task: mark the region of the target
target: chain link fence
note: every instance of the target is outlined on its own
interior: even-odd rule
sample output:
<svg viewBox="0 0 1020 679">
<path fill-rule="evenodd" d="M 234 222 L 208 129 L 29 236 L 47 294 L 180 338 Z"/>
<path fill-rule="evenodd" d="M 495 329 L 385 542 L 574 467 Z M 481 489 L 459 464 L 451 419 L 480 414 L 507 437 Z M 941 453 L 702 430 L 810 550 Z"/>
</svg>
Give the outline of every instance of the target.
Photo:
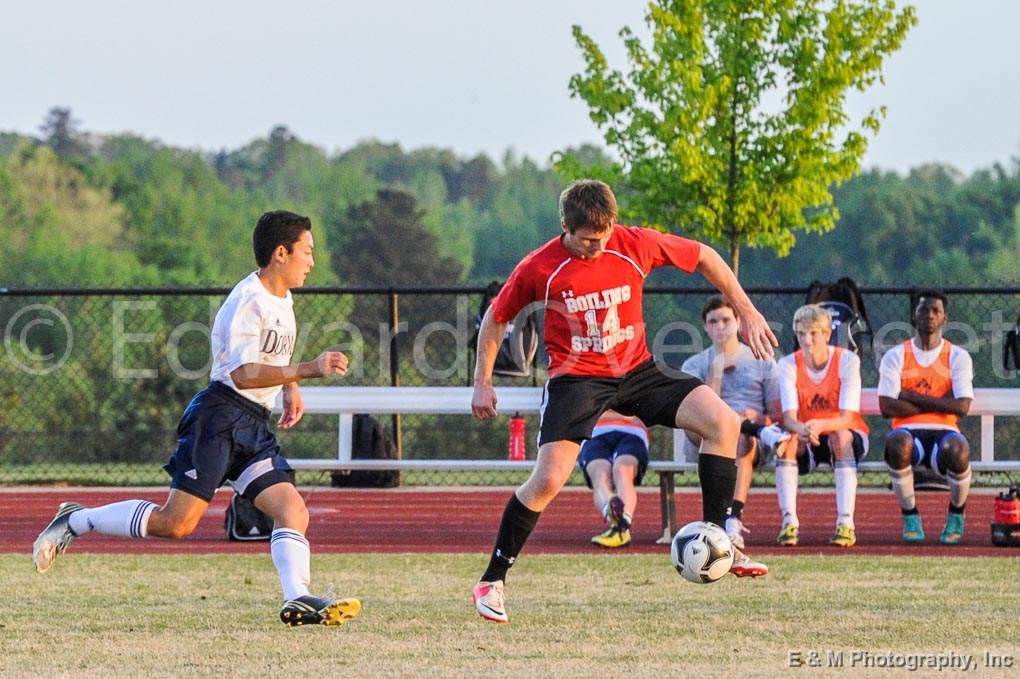
<svg viewBox="0 0 1020 679">
<path fill-rule="evenodd" d="M 164 485 L 168 479 L 161 468 L 176 444 L 176 422 L 191 396 L 207 383 L 210 363 L 209 332 L 216 312 L 229 289 L 147 290 L 0 290 L 0 399 L 0 484 Z M 346 351 L 352 362 L 348 376 L 314 382 L 323 385 L 469 385 L 474 366 L 474 332 L 484 288 L 444 288 L 401 290 L 345 288 L 295 290 L 295 313 L 300 327 L 293 361 L 311 360 L 326 348 Z M 975 387 L 1018 387 L 1017 374 L 1003 369 L 1003 340 L 1020 312 L 1020 288 L 950 289 L 948 339 L 967 348 L 974 357 Z M 507 416 L 482 423 L 464 416 L 413 415 L 383 419 L 408 459 L 504 459 L 507 451 Z M 709 346 L 701 327 L 700 310 L 712 289 L 649 288 L 644 292 L 648 343 L 657 358 L 677 368 L 687 356 Z M 912 289 L 875 288 L 862 291 L 874 333 L 874 346 L 863 347 L 862 384 L 875 387 L 882 352 L 910 335 Z M 333 458 L 337 449 L 337 420 L 335 415 L 307 415 L 294 430 L 278 432 L 285 455 L 294 458 Z M 790 319 L 805 299 L 806 289 L 764 288 L 750 290 L 753 300 L 774 326 L 784 353 L 795 348 Z M 523 482 L 524 472 L 404 472 L 402 484 L 513 485 Z M 995 433 L 997 459 L 1020 460 L 1020 418 L 998 418 Z M 656 430 L 651 437 L 652 459 L 672 459 L 672 432 Z M 886 421 L 871 417 L 871 460 L 880 460 Z M 535 377 L 497 380 L 497 384 L 523 386 L 543 383 L 545 358 L 540 353 Z M 979 418 L 965 418 L 962 429 L 976 448 L 981 436 Z M 300 472 L 299 484 L 329 483 L 327 472 Z M 534 458 L 537 417 L 527 417 L 528 456 Z M 813 474 L 802 481 L 828 485 L 831 475 Z M 862 482 L 880 486 L 888 480 L 876 473 Z M 759 484 L 771 481 L 767 473 L 756 479 Z M 571 483 L 584 483 L 576 474 Z"/>
</svg>

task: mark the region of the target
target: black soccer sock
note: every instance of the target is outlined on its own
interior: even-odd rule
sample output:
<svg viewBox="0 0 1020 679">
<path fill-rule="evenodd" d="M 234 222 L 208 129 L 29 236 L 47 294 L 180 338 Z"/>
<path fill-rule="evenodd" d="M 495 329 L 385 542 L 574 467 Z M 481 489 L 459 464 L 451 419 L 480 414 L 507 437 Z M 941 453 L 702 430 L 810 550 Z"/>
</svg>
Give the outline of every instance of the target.
<svg viewBox="0 0 1020 679">
<path fill-rule="evenodd" d="M 486 570 L 480 581 L 489 582 L 500 580 L 505 580 L 506 573 L 513 564 L 530 534 L 536 525 L 541 513 L 531 510 L 522 503 L 514 493 L 507 504 L 501 522 L 497 536 L 495 547 Z"/>
<path fill-rule="evenodd" d="M 754 437 L 757 437 L 761 430 L 765 428 L 765 425 L 749 420 L 743 420 L 740 427 L 741 434 Z"/>
<path fill-rule="evenodd" d="M 703 513 L 704 520 L 723 527 L 727 516 L 727 511 L 730 507 L 733 500 L 737 471 L 734 459 L 701 453 L 698 460 L 699 479 L 702 493 Z"/>
<path fill-rule="evenodd" d="M 733 500 L 732 504 L 731 504 L 729 516 L 732 518 L 739 519 L 741 518 L 743 508 L 745 507 L 744 502 L 737 500 Z"/>
<path fill-rule="evenodd" d="M 959 514 L 963 514 L 965 510 L 965 504 L 958 507 L 951 502 L 949 504 L 949 512 Z"/>
<path fill-rule="evenodd" d="M 915 515 L 920 513 L 915 504 L 915 507 L 911 509 L 907 510 L 905 509 L 901 509 L 901 513 L 905 516 L 910 515 Z"/>
</svg>

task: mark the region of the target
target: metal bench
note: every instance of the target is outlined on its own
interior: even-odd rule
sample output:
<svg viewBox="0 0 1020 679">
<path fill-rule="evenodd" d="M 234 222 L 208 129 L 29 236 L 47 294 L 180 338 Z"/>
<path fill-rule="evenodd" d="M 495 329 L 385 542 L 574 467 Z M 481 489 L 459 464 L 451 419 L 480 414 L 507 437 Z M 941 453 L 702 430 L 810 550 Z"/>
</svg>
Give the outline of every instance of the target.
<svg viewBox="0 0 1020 679">
<path fill-rule="evenodd" d="M 299 470 L 392 470 L 492 471 L 531 470 L 535 461 L 418 459 L 412 460 L 380 460 L 352 459 L 353 416 L 357 413 L 380 415 L 425 414 L 445 414 L 470 415 L 471 387 L 329 387 L 302 387 L 306 414 L 336 414 L 338 418 L 338 446 L 336 458 L 327 459 L 289 459 L 290 465 Z M 1020 472 L 1020 460 L 995 460 L 994 426 L 996 416 L 1020 416 L 1020 389 L 1002 388 L 976 389 L 969 415 L 981 417 L 979 452 L 972 461 L 974 471 L 1005 471 Z M 664 538 L 672 535 L 676 529 L 675 494 L 675 473 L 697 472 L 697 464 L 684 460 L 684 432 L 675 429 L 673 436 L 673 460 L 650 462 L 648 469 L 659 474 L 660 504 Z M 499 412 L 538 414 L 543 389 L 536 387 L 496 387 Z M 863 389 L 862 394 L 862 415 L 879 415 L 876 389 Z M 886 471 L 884 462 L 872 461 L 860 464 L 861 471 Z"/>
</svg>

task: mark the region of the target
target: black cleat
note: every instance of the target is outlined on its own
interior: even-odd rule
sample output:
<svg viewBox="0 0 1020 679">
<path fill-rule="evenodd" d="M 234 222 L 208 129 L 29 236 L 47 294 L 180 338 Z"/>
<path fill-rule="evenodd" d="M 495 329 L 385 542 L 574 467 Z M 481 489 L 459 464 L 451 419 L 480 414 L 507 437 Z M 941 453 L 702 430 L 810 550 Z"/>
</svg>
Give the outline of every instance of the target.
<svg viewBox="0 0 1020 679">
<path fill-rule="evenodd" d="M 65 502 L 60 504 L 54 517 L 33 543 L 32 559 L 38 573 L 42 573 L 48 571 L 58 555 L 64 552 L 76 536 L 69 528 L 69 515 L 74 512 L 83 509 L 81 504 L 70 502 Z"/>
<path fill-rule="evenodd" d="M 355 598 L 337 599 L 307 595 L 286 601 L 280 612 L 280 620 L 289 627 L 308 625 L 323 625 L 332 626 L 341 625 L 354 618 L 361 612 L 361 602 Z"/>
</svg>

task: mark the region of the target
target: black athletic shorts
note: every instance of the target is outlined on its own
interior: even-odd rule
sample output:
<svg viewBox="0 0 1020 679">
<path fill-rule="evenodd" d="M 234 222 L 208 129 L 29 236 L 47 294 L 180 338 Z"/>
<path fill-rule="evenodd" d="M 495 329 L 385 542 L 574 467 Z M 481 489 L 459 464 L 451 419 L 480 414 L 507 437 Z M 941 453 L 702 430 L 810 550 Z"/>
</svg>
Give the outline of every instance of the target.
<svg viewBox="0 0 1020 679">
<path fill-rule="evenodd" d="M 262 490 L 278 483 L 291 481 L 287 473 L 292 470 L 280 453 L 275 435 L 268 428 L 269 410 L 243 396 L 224 384 L 215 382 L 195 395 L 187 407 L 178 425 L 178 447 L 164 468 L 171 477 L 171 488 L 179 489 L 209 502 L 223 482 L 229 481 L 236 491 L 252 502 Z"/>
<path fill-rule="evenodd" d="M 821 435 L 818 447 L 811 444 L 806 445 L 805 451 L 796 457 L 800 476 L 814 470 L 819 464 L 827 464 L 833 468 L 835 459 L 830 447 L 828 435 Z M 851 430 L 852 436 L 852 450 L 855 461 L 859 462 L 867 452 L 867 442 L 859 432 Z"/>
<path fill-rule="evenodd" d="M 698 378 L 681 372 L 675 377 L 664 374 L 653 360 L 649 359 L 624 376 L 619 378 L 563 375 L 548 380 L 543 391 L 539 445 L 562 440 L 582 441 L 590 438 L 596 422 L 605 410 L 611 408 L 624 415 L 638 417 L 648 426 L 659 425 L 675 427 L 675 415 L 681 403 L 691 391 L 703 384 Z"/>
</svg>

